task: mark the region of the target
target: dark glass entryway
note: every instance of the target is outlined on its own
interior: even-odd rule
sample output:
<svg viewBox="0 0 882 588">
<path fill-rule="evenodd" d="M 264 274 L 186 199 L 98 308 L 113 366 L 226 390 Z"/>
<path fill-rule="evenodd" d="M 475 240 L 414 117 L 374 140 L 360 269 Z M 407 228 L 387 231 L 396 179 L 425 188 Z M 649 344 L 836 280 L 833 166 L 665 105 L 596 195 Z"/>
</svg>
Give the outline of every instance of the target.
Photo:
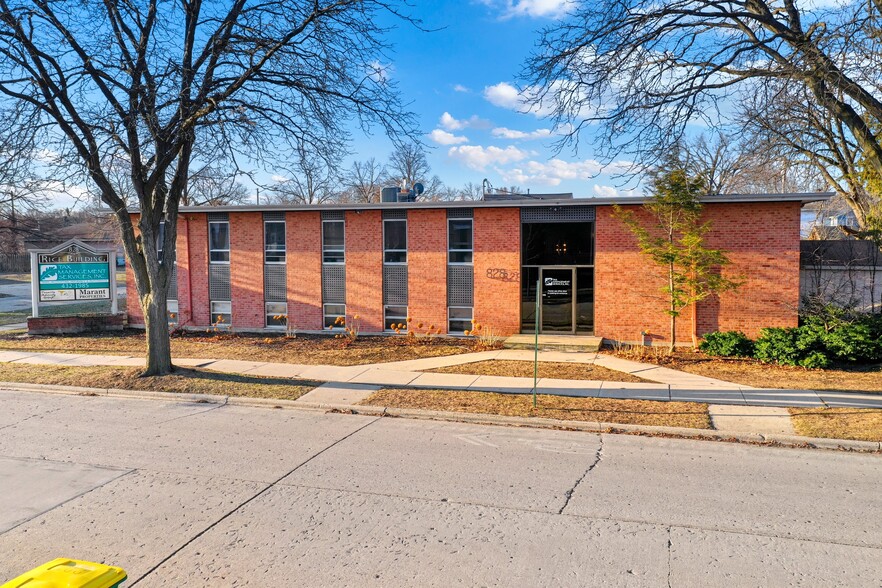
<svg viewBox="0 0 882 588">
<path fill-rule="evenodd" d="M 537 297 L 539 301 L 539 333 L 554 334 L 594 334 L 594 251 L 594 222 L 565 222 L 560 223 L 524 223 L 522 235 L 522 332 L 531 333 L 535 331 L 536 321 Z"/>
</svg>

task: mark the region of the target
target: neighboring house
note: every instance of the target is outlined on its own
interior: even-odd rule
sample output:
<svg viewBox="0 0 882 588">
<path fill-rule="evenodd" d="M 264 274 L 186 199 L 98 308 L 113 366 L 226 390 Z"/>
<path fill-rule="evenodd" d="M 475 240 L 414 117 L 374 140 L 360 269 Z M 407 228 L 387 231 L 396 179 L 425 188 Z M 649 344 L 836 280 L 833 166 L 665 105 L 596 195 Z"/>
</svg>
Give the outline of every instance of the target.
<svg viewBox="0 0 882 588">
<path fill-rule="evenodd" d="M 834 304 L 838 306 L 857 308 L 863 310 L 875 310 L 882 307 L 882 253 L 871 241 L 851 240 L 807 240 L 801 242 L 800 263 L 801 305 L 813 305 Z"/>
</svg>

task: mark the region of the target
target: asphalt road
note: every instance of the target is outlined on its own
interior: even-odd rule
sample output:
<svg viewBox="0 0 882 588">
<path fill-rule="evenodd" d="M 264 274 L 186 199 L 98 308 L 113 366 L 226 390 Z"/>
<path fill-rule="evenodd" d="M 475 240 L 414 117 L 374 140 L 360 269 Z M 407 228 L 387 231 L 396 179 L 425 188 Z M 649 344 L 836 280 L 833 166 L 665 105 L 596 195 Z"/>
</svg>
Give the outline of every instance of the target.
<svg viewBox="0 0 882 588">
<path fill-rule="evenodd" d="M 121 565 L 131 576 L 125 586 L 800 586 L 882 586 L 882 456 L 707 442 L 494 427 L 299 411 L 0 391 L 0 582 L 59 555 Z"/>
</svg>

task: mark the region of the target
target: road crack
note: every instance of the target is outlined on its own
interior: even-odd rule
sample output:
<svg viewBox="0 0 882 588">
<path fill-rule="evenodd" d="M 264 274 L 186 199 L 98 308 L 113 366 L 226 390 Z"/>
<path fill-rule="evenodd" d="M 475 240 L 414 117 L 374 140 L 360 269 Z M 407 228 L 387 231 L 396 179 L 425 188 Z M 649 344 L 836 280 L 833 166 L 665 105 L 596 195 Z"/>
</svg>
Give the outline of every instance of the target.
<svg viewBox="0 0 882 588">
<path fill-rule="evenodd" d="M 565 501 L 563 505 L 559 510 L 557 514 L 561 516 L 564 512 L 576 490 L 582 482 L 595 467 L 599 464 L 602 459 L 604 445 L 603 444 L 603 436 L 599 434 L 598 436 L 599 444 L 594 461 L 590 464 L 586 470 L 570 489 L 565 492 Z"/>
</svg>

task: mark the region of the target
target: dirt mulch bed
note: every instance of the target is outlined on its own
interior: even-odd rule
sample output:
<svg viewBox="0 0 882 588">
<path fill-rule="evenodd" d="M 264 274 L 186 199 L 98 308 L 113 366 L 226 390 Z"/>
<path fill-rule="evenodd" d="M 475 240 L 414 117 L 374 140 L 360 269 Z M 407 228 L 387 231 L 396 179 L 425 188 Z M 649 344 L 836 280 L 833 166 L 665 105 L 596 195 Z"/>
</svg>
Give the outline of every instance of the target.
<svg viewBox="0 0 882 588">
<path fill-rule="evenodd" d="M 381 389 L 360 403 L 366 405 L 526 417 L 538 417 L 570 420 L 708 429 L 712 429 L 706 404 L 696 403 L 561 397 L 562 396 L 537 395 L 537 408 L 532 408 L 532 396 L 481 392 L 471 392 L 443 390 Z"/>
<path fill-rule="evenodd" d="M 171 342 L 173 356 L 181 358 L 231 359 L 304 364 L 319 364 L 344 366 L 408 360 L 465 353 L 476 351 L 471 340 L 438 338 L 413 342 L 398 336 L 364 336 L 347 346 L 341 340 L 329 335 L 299 335 L 293 338 L 279 336 L 251 336 L 221 333 L 187 333 L 173 334 Z M 38 351 L 43 352 L 143 356 L 145 352 L 145 339 L 143 331 L 127 330 L 116 334 L 91 334 L 60 336 L 0 336 L 0 350 Z"/>
<path fill-rule="evenodd" d="M 582 380 L 592 380 L 642 383 L 654 383 L 651 381 L 622 372 L 589 364 L 562 362 L 540 362 L 538 372 L 539 378 L 548 378 Z M 518 377 L 527 377 L 532 378 L 534 374 L 534 365 L 532 361 L 512 360 L 488 360 L 427 370 L 428 372 L 484 375 Z"/>
<path fill-rule="evenodd" d="M 0 363 L 0 381 L 132 390 L 156 391 L 176 393 L 192 393 L 294 400 L 321 384 L 313 381 L 250 376 L 242 374 L 230 374 L 197 369 L 178 368 L 175 374 L 156 377 L 139 377 L 140 368 L 98 366 L 94 367 L 68 367 L 60 366 Z"/>
<path fill-rule="evenodd" d="M 824 408 L 793 408 L 789 409 L 796 434 L 805 436 L 840 439 L 847 439 L 882 442 L 882 409 Z"/>
<path fill-rule="evenodd" d="M 613 353 L 623 358 L 651 363 L 695 374 L 760 388 L 781 388 L 882 393 L 882 364 L 859 366 L 839 366 L 829 369 L 812 369 L 763 363 L 753 359 L 711 357 L 699 352 L 679 351 L 668 357 L 664 351 L 650 348 L 639 352 L 629 351 Z"/>
</svg>

